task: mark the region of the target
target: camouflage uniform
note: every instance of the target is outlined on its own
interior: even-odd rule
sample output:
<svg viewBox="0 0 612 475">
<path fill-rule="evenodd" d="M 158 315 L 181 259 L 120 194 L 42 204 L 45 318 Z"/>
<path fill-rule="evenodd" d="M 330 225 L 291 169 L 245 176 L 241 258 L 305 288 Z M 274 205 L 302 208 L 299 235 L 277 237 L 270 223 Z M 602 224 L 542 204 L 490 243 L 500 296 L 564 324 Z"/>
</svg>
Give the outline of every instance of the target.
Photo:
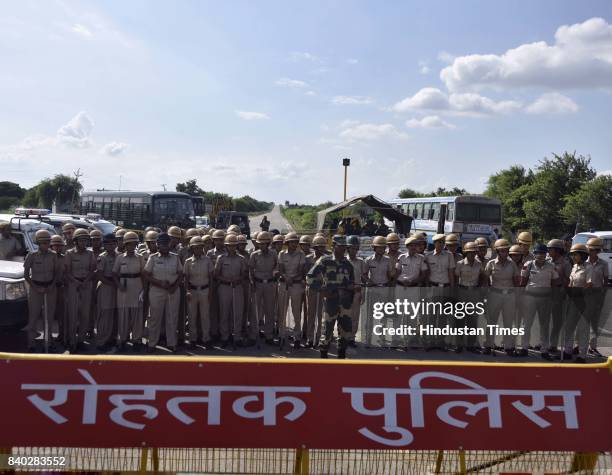
<svg viewBox="0 0 612 475">
<path fill-rule="evenodd" d="M 307 274 L 307 282 L 311 289 L 320 289 L 327 293 L 324 302 L 323 330 L 319 347 L 323 351 L 327 351 L 332 338 L 335 324 L 338 323 L 338 346 L 339 354 L 345 350 L 351 337 L 351 310 L 354 288 L 354 268 L 348 259 L 344 258 L 338 260 L 333 256 L 322 256 Z"/>
</svg>

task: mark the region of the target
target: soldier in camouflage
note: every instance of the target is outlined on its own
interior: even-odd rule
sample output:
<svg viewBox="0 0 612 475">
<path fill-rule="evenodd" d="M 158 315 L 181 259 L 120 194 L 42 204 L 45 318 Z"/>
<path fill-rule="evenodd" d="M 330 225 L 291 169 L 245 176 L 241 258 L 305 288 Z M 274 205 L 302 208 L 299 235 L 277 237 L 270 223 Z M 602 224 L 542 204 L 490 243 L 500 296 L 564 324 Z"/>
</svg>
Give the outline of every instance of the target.
<svg viewBox="0 0 612 475">
<path fill-rule="evenodd" d="M 335 235 L 333 239 L 333 255 L 320 257 L 307 275 L 307 282 L 311 289 L 321 289 L 324 299 L 323 330 L 319 347 L 321 354 L 321 358 L 327 358 L 329 346 L 332 339 L 335 324 L 338 323 L 338 358 L 343 360 L 346 356 L 346 350 L 351 334 L 351 318 L 350 314 L 354 290 L 354 268 L 345 255 L 347 244 L 345 236 Z"/>
</svg>

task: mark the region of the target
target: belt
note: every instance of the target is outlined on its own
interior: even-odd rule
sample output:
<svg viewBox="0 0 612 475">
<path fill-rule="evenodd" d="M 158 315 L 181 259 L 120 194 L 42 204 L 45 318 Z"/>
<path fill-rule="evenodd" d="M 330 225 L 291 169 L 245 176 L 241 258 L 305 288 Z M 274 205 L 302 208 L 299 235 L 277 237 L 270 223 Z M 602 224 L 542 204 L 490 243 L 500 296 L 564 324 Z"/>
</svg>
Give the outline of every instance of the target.
<svg viewBox="0 0 612 475">
<path fill-rule="evenodd" d="M 497 293 L 504 294 L 504 295 L 512 293 L 514 290 L 513 288 L 509 288 L 501 289 L 493 287 L 490 287 L 490 290 L 493 291 Z"/>
<path fill-rule="evenodd" d="M 141 274 L 139 273 L 132 273 L 128 274 L 122 274 L 121 273 L 120 278 L 134 278 L 141 277 Z"/>
<path fill-rule="evenodd" d="M 51 285 L 53 282 L 53 280 L 45 282 L 34 280 L 31 281 L 35 284 L 35 285 L 43 287 L 47 287 Z"/>
<path fill-rule="evenodd" d="M 440 283 L 432 281 L 429 281 L 429 285 L 433 287 L 450 287 L 450 284 L 448 283 Z"/>
<path fill-rule="evenodd" d="M 299 283 L 303 283 L 303 280 L 295 281 L 297 280 L 292 279 L 292 283 L 291 285 L 297 284 Z M 279 277 L 279 281 L 282 282 L 287 282 L 287 280 L 283 277 Z"/>
<path fill-rule="evenodd" d="M 188 286 L 189 290 L 204 290 L 208 288 L 209 288 L 209 284 L 201 286 L 195 286 L 189 283 Z"/>
<path fill-rule="evenodd" d="M 397 281 L 397 284 L 404 287 L 418 287 L 419 285 L 420 284 L 414 282 L 404 283 L 400 282 L 402 281 Z"/>
<path fill-rule="evenodd" d="M 264 279 L 260 279 L 256 277 L 254 277 L 255 282 L 264 284 L 269 283 L 276 282 L 277 280 L 276 278 Z"/>
<path fill-rule="evenodd" d="M 368 286 L 373 287 L 389 287 L 390 285 L 389 283 L 379 284 L 370 283 Z"/>
<path fill-rule="evenodd" d="M 460 288 L 467 289 L 474 289 L 479 287 L 476 285 L 470 286 L 462 285 L 457 286 Z"/>
</svg>

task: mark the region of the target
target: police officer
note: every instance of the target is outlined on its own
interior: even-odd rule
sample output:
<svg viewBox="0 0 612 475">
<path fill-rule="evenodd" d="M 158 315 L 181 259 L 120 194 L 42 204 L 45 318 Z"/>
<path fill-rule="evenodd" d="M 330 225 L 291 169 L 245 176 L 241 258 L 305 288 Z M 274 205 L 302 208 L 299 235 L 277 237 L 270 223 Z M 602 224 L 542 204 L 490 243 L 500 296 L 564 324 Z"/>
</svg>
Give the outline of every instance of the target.
<svg viewBox="0 0 612 475">
<path fill-rule="evenodd" d="M 56 279 L 59 272 L 59 267 L 56 254 L 49 249 L 51 236 L 47 230 L 38 230 L 35 234 L 35 241 L 38 246 L 38 250 L 29 253 L 26 257 L 24 263 L 24 276 L 28 286 L 28 320 L 27 331 L 29 351 L 34 351 L 34 345 L 37 334 L 37 325 L 41 316 L 46 322 L 45 329 L 47 333 L 45 337 L 48 342 L 51 338 L 50 331 L 52 318 L 54 317 L 56 296 Z"/>
<path fill-rule="evenodd" d="M 76 226 L 70 222 L 65 222 L 62 227 L 62 232 L 64 239 L 66 248 L 66 252 L 74 248 L 75 245 L 73 237 L 76 230 Z"/>
<path fill-rule="evenodd" d="M 486 238 L 482 237 L 477 237 L 474 242 L 476 246 L 477 253 L 476 257 L 482 264 L 484 268 L 490 259 L 486 256 L 489 248 L 489 244 Z"/>
<path fill-rule="evenodd" d="M 218 286 L 216 280 L 213 282 L 210 313 L 210 329 L 212 341 L 217 341 L 219 338 L 219 305 Z M 207 256 L 211 259 L 214 265 L 219 256 L 227 254 L 224 242 L 226 235 L 225 231 L 221 230 L 213 230 L 211 236 L 214 247 L 207 252 Z"/>
<path fill-rule="evenodd" d="M 353 299 L 350 312 L 351 318 L 351 336 L 348 343 L 352 348 L 356 346 L 355 340 L 359 325 L 361 306 L 364 302 L 365 298 L 365 294 L 363 288 L 367 279 L 367 270 L 365 260 L 357 256 L 360 248 L 360 240 L 358 235 L 352 235 L 347 239 L 348 249 L 348 261 L 352 264 L 354 271 L 354 290 Z"/>
<path fill-rule="evenodd" d="M 552 293 L 551 316 L 550 347 L 546 350 L 550 354 L 558 354 L 559 337 L 563 326 L 564 316 L 566 309 L 567 288 L 572 267 L 565 255 L 565 245 L 562 239 L 554 239 L 549 241 L 547 245 L 550 262 L 555 266 L 559 279 L 553 283 Z"/>
<path fill-rule="evenodd" d="M 247 276 L 247 265 L 245 259 L 236 252 L 238 241 L 236 235 L 228 234 L 225 239 L 227 254 L 219 256 L 214 266 L 214 277 L 218 282 L 219 308 L 220 312 L 219 327 L 222 347 L 226 347 L 232 335 L 233 326 L 233 341 L 236 346 L 242 346 L 242 320 L 244 300 L 243 301 L 242 285 Z"/>
<path fill-rule="evenodd" d="M 126 251 L 125 250 L 123 239 L 125 234 L 126 234 L 127 230 L 122 228 L 119 228 L 115 230 L 115 235 L 117 242 L 117 254 L 122 254 Z"/>
<path fill-rule="evenodd" d="M 0 224 L 0 260 L 11 260 L 15 255 L 19 255 L 22 250 L 22 246 L 18 240 L 11 233 L 11 227 L 9 222 L 4 222 Z"/>
<path fill-rule="evenodd" d="M 597 356 L 602 356 L 597 347 L 597 343 L 599 331 L 599 322 L 605 298 L 605 289 L 608 285 L 609 276 L 608 263 L 604 262 L 599 256 L 603 246 L 603 241 L 598 237 L 593 237 L 588 240 L 586 245 L 589 256 L 585 264 L 590 274 L 588 296 L 586 302 L 585 313 L 586 321 L 590 323 L 591 333 L 589 352 Z"/>
<path fill-rule="evenodd" d="M 390 233 L 386 236 L 387 244 L 387 248 L 386 255 L 390 258 L 392 267 L 394 268 L 400 255 L 399 249 L 400 247 L 400 241 L 399 236 L 395 233 Z"/>
<path fill-rule="evenodd" d="M 116 302 L 117 296 L 117 287 L 114 279 L 113 272 L 114 263 L 117 256 L 116 251 L 116 239 L 113 233 L 108 233 L 103 238 L 103 242 L 104 250 L 97 259 L 97 265 L 96 278 L 98 282 L 96 295 L 97 299 L 96 312 L 96 345 L 98 350 L 105 351 L 113 341 L 113 335 L 115 324 L 115 319 L 117 308 Z"/>
<path fill-rule="evenodd" d="M 149 296 L 150 304 L 150 316 L 148 322 L 148 352 L 154 352 L 160 337 L 161 328 L 165 317 L 165 331 L 168 348 L 171 352 L 176 352 L 178 315 L 180 300 L 180 295 L 178 291 L 182 274 L 183 267 L 177 254 L 170 252 L 170 235 L 161 232 L 157 240 L 158 251 L 149 258 L 144 268 L 144 277 L 150 284 Z"/>
<path fill-rule="evenodd" d="M 96 258 L 104 251 L 102 247 L 102 236 L 103 238 L 102 232 L 97 229 L 92 229 L 89 233 L 91 249 L 94 254 Z"/>
<path fill-rule="evenodd" d="M 267 231 L 261 231 L 257 237 L 258 249 L 251 254 L 249 258 L 249 268 L 250 278 L 255 291 L 255 301 L 257 304 L 257 315 L 261 324 L 262 319 L 265 340 L 267 344 L 273 344 L 273 334 L 275 319 L 274 308 L 275 310 L 276 280 L 274 274 L 277 267 L 277 257 L 275 253 L 270 250 L 271 234 Z"/>
<path fill-rule="evenodd" d="M 489 288 L 487 304 L 487 325 L 497 325 L 500 313 L 502 314 L 502 324 L 504 329 L 511 329 L 515 321 L 515 295 L 514 288 L 519 284 L 520 272 L 515 263 L 508 257 L 510 245 L 506 239 L 499 239 L 495 241 L 494 248 L 497 253 L 497 258 L 489 260 L 485 267 L 485 274 Z M 515 356 L 515 340 L 512 335 L 506 334 L 503 336 L 504 348 L 507 355 Z M 484 354 L 492 354 L 492 349 L 494 345 L 494 333 L 488 328 L 486 332 Z"/>
<path fill-rule="evenodd" d="M 157 241 L 159 234 L 157 231 L 152 230 L 145 232 L 144 238 L 145 248 L 141 250 L 141 255 L 142 255 L 145 263 L 151 255 L 158 252 L 157 245 Z"/>
<path fill-rule="evenodd" d="M 521 287 L 524 287 L 525 315 L 524 331 L 521 348 L 517 356 L 527 356 L 530 343 L 531 329 L 537 312 L 539 325 L 541 356 L 545 359 L 551 359 L 548 350 L 550 343 L 550 326 L 549 328 L 552 290 L 554 283 L 558 280 L 559 276 L 553 263 L 546 260 L 548 250 L 546 245 L 538 244 L 534 250 L 535 259 L 527 262 L 523 266 L 521 272 Z"/>
<path fill-rule="evenodd" d="M 59 235 L 52 235 L 50 242 L 51 248 L 57 255 L 58 266 L 55 278 L 56 288 L 55 310 L 54 319 L 57 323 L 58 327 L 58 336 L 57 341 L 61 342 L 64 346 L 68 346 L 68 337 L 66 331 L 68 327 L 67 322 L 65 280 L 66 267 L 65 244 L 63 238 Z"/>
<path fill-rule="evenodd" d="M 211 236 L 207 234 L 203 234 L 202 236 L 203 250 L 203 254 L 208 256 L 208 252 L 213 249 L 213 241 Z"/>
<path fill-rule="evenodd" d="M 254 320 L 256 317 L 256 313 L 253 308 L 252 295 L 250 282 L 248 279 L 243 282 L 243 297 L 244 301 L 243 310 L 243 315 L 242 319 L 243 325 L 242 331 L 246 339 L 245 345 L 251 346 L 251 344 L 255 344 L 257 335 L 254 334 L 256 326 L 256 322 Z M 237 253 L 243 257 L 248 264 L 250 256 L 250 252 L 246 249 L 248 242 L 246 236 L 242 234 L 238 234 L 237 237 L 238 242 L 237 249 Z"/>
<path fill-rule="evenodd" d="M 305 257 L 302 251 L 298 248 L 299 238 L 296 233 L 290 232 L 285 237 L 284 241 L 288 248 L 280 252 L 278 256 L 279 288 L 284 286 L 284 299 L 279 302 L 279 332 L 286 328 L 287 311 L 290 304 L 293 318 L 292 333 L 294 341 L 294 348 L 299 349 L 301 346 L 301 319 L 302 301 L 305 289 L 304 282 L 305 275 L 308 269 L 305 269 Z M 279 333 L 280 337 L 285 337 Z"/>
<path fill-rule="evenodd" d="M 484 267 L 481 261 L 476 259 L 477 248 L 475 242 L 467 242 L 463 247 L 463 253 L 465 257 L 456 263 L 455 274 L 458 285 L 458 291 L 459 301 L 464 303 L 471 303 L 476 305 L 481 295 L 480 291 L 480 287 L 484 279 Z M 468 351 L 475 353 L 480 352 L 475 335 L 456 336 L 456 352 L 462 352 L 464 345 Z M 462 325 L 469 328 L 477 328 L 478 324 L 478 315 L 466 315 L 463 319 L 455 318 L 455 322 L 457 326 Z"/>
<path fill-rule="evenodd" d="M 422 232 L 418 232 L 413 235 L 416 239 L 416 252 L 419 254 L 424 255 L 426 251 L 427 247 L 427 237 L 426 233 Z"/>
<path fill-rule="evenodd" d="M 307 313 L 306 336 L 306 347 L 317 347 L 321 336 L 323 310 L 323 298 L 321 294 L 320 288 L 307 286 L 307 290 L 306 294 L 308 314 Z M 313 259 L 314 263 L 309 270 L 310 271 L 319 259 L 327 255 L 326 250 L 327 240 L 322 236 L 315 236 L 312 241 L 312 246 L 314 253 Z"/>
<path fill-rule="evenodd" d="M 518 328 L 524 327 L 525 323 L 526 307 L 526 300 L 524 294 L 524 288 L 520 286 L 514 289 L 515 295 L 515 315 L 514 326 Z M 509 248 L 509 257 L 516 265 L 520 272 L 525 262 L 525 256 L 522 245 L 514 244 Z M 520 356 L 520 353 L 516 354 Z"/>
<path fill-rule="evenodd" d="M 186 296 L 188 307 L 189 338 L 191 350 L 195 347 L 196 342 L 200 341 L 206 349 L 210 344 L 210 285 L 212 281 L 214 267 L 211 259 L 207 256 L 203 254 L 203 244 L 201 236 L 193 236 L 190 241 L 192 256 L 186 259 L 184 266 L 184 275 L 186 292 Z"/>
<path fill-rule="evenodd" d="M 457 251 L 459 244 L 459 239 L 456 234 L 450 233 L 445 238 L 445 249 L 452 254 L 456 263 L 463 259 L 463 255 Z"/>
<path fill-rule="evenodd" d="M 577 243 L 570 248 L 570 257 L 574 260 L 574 265 L 570 274 L 568 286 L 569 305 L 566 317 L 566 323 L 564 331 L 564 343 L 565 349 L 561 356 L 562 360 L 572 360 L 573 344 L 576 338 L 578 341 L 579 353 L 575 360 L 576 363 L 585 363 L 586 361 L 589 335 L 588 334 L 589 322 L 586 322 L 586 312 L 585 292 L 589 286 L 590 274 L 586 265 L 589 255 L 587 247 L 583 244 Z M 581 320 L 585 320 L 582 330 L 576 331 Z"/>
<path fill-rule="evenodd" d="M 444 249 L 446 239 L 445 235 L 440 233 L 433 236 L 432 241 L 434 245 L 434 251 L 424 257 L 428 268 L 427 275 L 428 288 L 430 286 L 430 294 L 432 302 L 441 302 L 443 306 L 451 295 L 450 288 L 455 287 L 455 270 L 456 264 L 454 256 L 449 252 Z M 444 336 L 430 336 L 426 341 L 426 350 L 440 349 L 444 350 L 446 346 Z M 432 316 L 428 319 L 435 328 L 442 328 L 447 318 L 436 311 Z"/>
<path fill-rule="evenodd" d="M 372 242 L 372 247 L 375 254 L 368 256 L 365 260 L 367 275 L 367 305 L 368 313 L 366 323 L 366 345 L 370 345 L 373 332 L 373 327 L 374 319 L 371 312 L 376 302 L 388 302 L 391 298 L 389 290 L 389 286 L 395 274 L 390 258 L 384 253 L 387 245 L 385 236 L 375 236 Z M 383 325 L 387 323 L 380 321 Z M 385 341 L 381 339 L 381 344 Z"/>
<path fill-rule="evenodd" d="M 517 242 L 521 247 L 523 251 L 523 258 L 522 263 L 533 260 L 535 256 L 530 251 L 531 246 L 533 241 L 533 238 L 531 233 L 527 231 L 524 231 L 519 233 L 517 238 Z"/>
<path fill-rule="evenodd" d="M 143 282 L 143 272 L 145 265 L 143 257 L 135 252 L 139 240 L 137 233 L 129 231 L 124 234 L 123 241 L 125 252 L 117 256 L 113 265 L 113 275 L 117 289 L 118 339 L 118 348 L 123 350 L 128 339 L 132 342 L 134 350 L 141 350 L 144 327 L 143 312 L 144 289 Z"/>
<path fill-rule="evenodd" d="M 272 240 L 272 250 L 274 250 L 277 254 L 278 255 L 281 251 L 283 249 L 284 241 L 285 237 L 281 234 L 275 234 Z"/>
<path fill-rule="evenodd" d="M 89 235 L 86 229 L 77 229 L 74 233 L 74 239 L 75 247 L 67 251 L 66 258 L 67 297 L 68 309 L 68 334 L 70 351 L 74 352 L 78 349 L 82 349 L 82 345 L 89 327 L 91 307 L 92 285 L 96 268 L 96 260 L 92 252 L 87 247 Z"/>
<path fill-rule="evenodd" d="M 92 306 L 90 313 L 90 321 L 86 339 L 93 339 L 94 335 L 94 331 L 95 321 L 97 317 L 97 274 L 92 281 L 92 296 L 91 300 Z M 97 229 L 94 229 L 89 232 L 89 241 L 91 249 L 97 262 L 99 256 L 104 250 L 102 247 L 102 232 Z"/>
<path fill-rule="evenodd" d="M 170 226 L 167 231 L 167 233 L 170 237 L 169 252 L 177 254 L 181 258 L 181 249 L 182 247 L 181 242 L 183 235 L 181 228 L 177 226 Z"/>
<path fill-rule="evenodd" d="M 310 287 L 321 289 L 324 299 L 323 329 L 319 346 L 321 358 L 327 358 L 329 346 L 333 336 L 334 328 L 337 322 L 338 330 L 338 359 L 346 359 L 346 350 L 351 334 L 351 319 L 350 312 L 353 299 L 354 287 L 354 268 L 345 256 L 346 246 L 346 236 L 335 235 L 332 240 L 333 244 L 333 255 L 320 258 L 307 275 L 307 280 Z"/>
</svg>

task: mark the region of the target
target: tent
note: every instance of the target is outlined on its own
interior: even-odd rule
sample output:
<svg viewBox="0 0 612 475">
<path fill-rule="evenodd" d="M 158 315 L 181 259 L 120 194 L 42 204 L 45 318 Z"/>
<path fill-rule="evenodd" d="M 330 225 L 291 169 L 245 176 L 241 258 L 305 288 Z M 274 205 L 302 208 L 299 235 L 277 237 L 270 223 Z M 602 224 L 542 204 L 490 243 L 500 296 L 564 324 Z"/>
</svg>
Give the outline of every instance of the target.
<svg viewBox="0 0 612 475">
<path fill-rule="evenodd" d="M 412 218 L 395 208 L 390 204 L 372 195 L 362 195 L 354 197 L 318 212 L 317 215 L 317 228 L 319 231 L 323 230 L 327 214 L 343 210 L 352 206 L 359 202 L 361 202 L 378 212 L 387 219 L 395 223 L 396 231 L 401 234 L 405 234 L 409 233 L 411 226 Z"/>
</svg>

